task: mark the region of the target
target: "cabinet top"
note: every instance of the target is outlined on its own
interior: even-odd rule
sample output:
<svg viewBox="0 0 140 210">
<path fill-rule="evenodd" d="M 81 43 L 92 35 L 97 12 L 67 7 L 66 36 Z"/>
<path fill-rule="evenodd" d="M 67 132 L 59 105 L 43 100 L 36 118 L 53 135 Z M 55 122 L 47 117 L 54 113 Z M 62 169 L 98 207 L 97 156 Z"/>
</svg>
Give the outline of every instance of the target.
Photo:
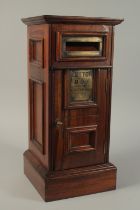
<svg viewBox="0 0 140 210">
<path fill-rule="evenodd" d="M 121 23 L 125 19 L 108 18 L 100 17 L 93 17 L 75 16 L 65 16 L 47 15 L 41 15 L 43 16 L 38 16 L 26 18 L 22 18 L 21 21 L 27 25 L 43 24 L 48 23 L 67 24 L 96 24 L 113 25 L 117 25 Z"/>
</svg>

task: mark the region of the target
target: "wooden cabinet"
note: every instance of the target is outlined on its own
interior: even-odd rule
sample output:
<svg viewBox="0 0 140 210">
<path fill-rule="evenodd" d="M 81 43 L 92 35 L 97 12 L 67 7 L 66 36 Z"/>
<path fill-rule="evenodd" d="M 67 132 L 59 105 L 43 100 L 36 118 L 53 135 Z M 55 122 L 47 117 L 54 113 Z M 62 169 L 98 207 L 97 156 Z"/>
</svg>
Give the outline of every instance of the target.
<svg viewBox="0 0 140 210">
<path fill-rule="evenodd" d="M 121 23 L 123 19 L 75 17 L 51 16 L 43 16 L 21 19 L 27 25 L 28 35 L 28 66 L 29 112 L 29 148 L 24 154 L 24 170 L 26 175 L 38 191 L 45 201 L 49 201 L 77 196 L 109 190 L 116 189 L 116 167 L 109 162 L 109 144 L 110 122 L 111 100 L 112 69 L 113 51 L 114 26 Z"/>
</svg>

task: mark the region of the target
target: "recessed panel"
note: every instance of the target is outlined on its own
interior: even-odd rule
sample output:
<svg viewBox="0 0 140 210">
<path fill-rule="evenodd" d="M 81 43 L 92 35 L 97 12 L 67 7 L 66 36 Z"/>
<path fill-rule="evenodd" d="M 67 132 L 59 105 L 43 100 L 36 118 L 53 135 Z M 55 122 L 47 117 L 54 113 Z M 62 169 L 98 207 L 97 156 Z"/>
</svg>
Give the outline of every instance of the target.
<svg viewBox="0 0 140 210">
<path fill-rule="evenodd" d="M 34 111 L 34 139 L 37 141 L 42 145 L 42 140 L 43 136 L 42 131 L 42 125 L 43 127 L 42 122 L 43 124 L 42 119 L 42 105 L 43 107 L 42 101 L 43 103 L 42 98 L 42 86 L 39 84 L 35 83 L 34 86 L 33 94 L 34 98 L 33 97 Z"/>
<path fill-rule="evenodd" d="M 31 140 L 38 148 L 40 150 L 43 152 L 43 134 L 44 136 L 43 131 L 44 133 L 43 124 L 44 123 L 43 120 L 44 119 L 43 116 L 43 84 L 38 83 L 32 80 L 30 80 L 30 101 L 31 99 L 30 108 L 31 114 L 30 118 L 31 134 L 30 138 Z"/>
<path fill-rule="evenodd" d="M 71 151 L 84 151 L 82 150 L 90 151 L 95 149 L 95 139 L 96 135 L 95 134 L 95 130 L 94 132 L 92 131 L 88 132 L 82 132 L 72 133 L 70 139 L 71 147 Z"/>
<path fill-rule="evenodd" d="M 76 147 L 89 145 L 89 135 L 86 133 L 73 133 L 71 136 L 71 147 L 74 148 Z"/>
<path fill-rule="evenodd" d="M 67 146 L 66 151 L 69 152 L 80 152 L 85 151 L 89 152 L 95 150 L 96 150 L 96 139 L 97 125 L 93 125 L 95 126 L 82 127 L 72 128 L 67 129 Z"/>
<path fill-rule="evenodd" d="M 39 65 L 41 67 L 43 67 L 43 52 L 44 48 L 43 43 L 43 39 L 30 39 L 30 46 L 29 44 L 30 50 L 30 61 L 31 63 Z"/>
</svg>

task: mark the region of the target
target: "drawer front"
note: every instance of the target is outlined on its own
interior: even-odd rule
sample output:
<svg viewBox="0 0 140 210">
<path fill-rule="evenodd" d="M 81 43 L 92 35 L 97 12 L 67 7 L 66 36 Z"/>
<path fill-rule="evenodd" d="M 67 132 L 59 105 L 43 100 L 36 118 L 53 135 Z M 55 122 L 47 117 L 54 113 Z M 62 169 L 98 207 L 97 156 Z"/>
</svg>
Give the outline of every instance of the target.
<svg viewBox="0 0 140 210">
<path fill-rule="evenodd" d="M 58 25 L 54 24 L 52 28 L 52 63 L 55 67 L 59 67 L 61 64 L 61 69 L 64 65 L 64 67 L 73 66 L 73 61 L 76 66 L 83 65 L 81 66 L 85 65 L 88 66 L 88 64 L 94 66 L 98 66 L 96 65 L 103 66 L 110 65 L 111 45 L 111 38 L 112 28 L 111 26 L 99 25 L 62 25 L 64 24 Z"/>
</svg>

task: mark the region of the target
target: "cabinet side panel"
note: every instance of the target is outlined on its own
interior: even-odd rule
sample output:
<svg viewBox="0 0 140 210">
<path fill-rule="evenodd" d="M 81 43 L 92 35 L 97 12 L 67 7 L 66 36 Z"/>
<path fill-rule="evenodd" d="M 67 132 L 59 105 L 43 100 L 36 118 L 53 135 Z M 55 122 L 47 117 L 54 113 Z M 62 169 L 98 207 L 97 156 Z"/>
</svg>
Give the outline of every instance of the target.
<svg viewBox="0 0 140 210">
<path fill-rule="evenodd" d="M 29 101 L 29 149 L 38 159 L 46 168 L 49 168 L 48 140 L 49 132 L 49 99 L 48 101 L 49 93 L 49 79 L 48 81 L 49 73 L 49 24 L 43 24 L 41 25 L 36 25 L 28 26 L 28 81 L 29 87 L 28 85 Z"/>
<path fill-rule="evenodd" d="M 107 109 L 106 116 L 107 120 L 106 131 L 106 138 L 105 155 L 105 162 L 109 162 L 109 154 L 110 138 L 110 130 L 111 114 L 111 107 L 112 91 L 112 84 L 113 70 L 113 64 L 114 48 L 114 26 L 112 26 L 111 35 L 111 53 L 110 64 L 112 67 L 108 72 L 107 77 L 107 84 L 106 82 L 107 86 Z"/>
</svg>

